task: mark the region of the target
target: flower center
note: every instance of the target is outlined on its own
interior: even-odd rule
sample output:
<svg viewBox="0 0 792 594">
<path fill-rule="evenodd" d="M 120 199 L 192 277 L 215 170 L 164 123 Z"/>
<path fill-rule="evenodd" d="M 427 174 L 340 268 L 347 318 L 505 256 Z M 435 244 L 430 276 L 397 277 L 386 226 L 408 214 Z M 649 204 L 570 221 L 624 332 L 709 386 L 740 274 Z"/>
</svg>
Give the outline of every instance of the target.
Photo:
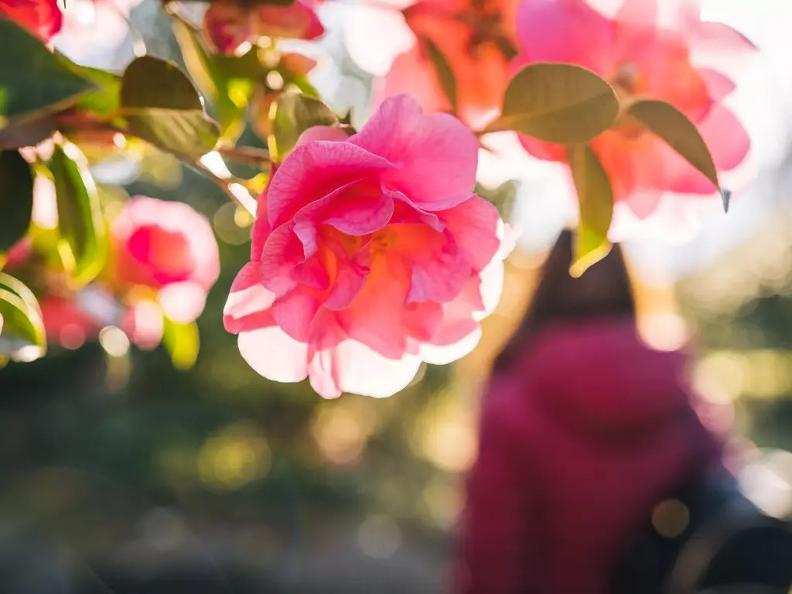
<svg viewBox="0 0 792 594">
<path fill-rule="evenodd" d="M 642 75 L 638 65 L 632 62 L 627 62 L 619 67 L 616 71 L 611 80 L 618 93 L 628 96 L 635 95 L 643 90 L 644 84 Z"/>
</svg>

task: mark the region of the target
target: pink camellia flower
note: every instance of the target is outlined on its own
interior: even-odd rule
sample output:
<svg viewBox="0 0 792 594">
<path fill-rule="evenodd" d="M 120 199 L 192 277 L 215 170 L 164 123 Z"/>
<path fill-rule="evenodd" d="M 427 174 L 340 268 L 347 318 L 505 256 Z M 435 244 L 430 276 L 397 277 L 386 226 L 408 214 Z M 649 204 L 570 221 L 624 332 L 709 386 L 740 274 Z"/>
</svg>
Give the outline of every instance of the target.
<svg viewBox="0 0 792 594">
<path fill-rule="evenodd" d="M 232 54 L 247 42 L 252 43 L 262 36 L 303 39 L 308 40 L 317 38 L 324 33 L 324 29 L 315 12 L 312 0 L 296 0 L 287 6 L 268 3 L 252 3 L 229 0 L 218 0 L 211 3 L 204 16 L 204 29 L 209 40 L 219 52 Z"/>
<path fill-rule="evenodd" d="M 144 197 L 134 197 L 128 201 L 112 226 L 112 252 L 111 281 L 116 291 L 123 294 L 137 287 L 147 287 L 155 292 L 157 301 L 166 315 L 177 322 L 188 322 L 197 318 L 203 310 L 207 293 L 219 275 L 218 247 L 210 225 L 206 218 L 184 203 Z"/>
<path fill-rule="evenodd" d="M 707 66 L 721 53 L 732 55 L 752 50 L 752 44 L 734 30 L 724 25 L 700 21 L 698 0 L 626 0 L 612 19 L 595 10 L 584 0 L 523 0 L 518 15 L 518 33 L 522 47 L 515 63 L 520 66 L 536 62 L 564 62 L 580 64 L 610 81 L 623 98 L 648 97 L 669 101 L 696 124 L 711 150 L 717 167 L 721 170 L 732 170 L 744 160 L 750 145 L 749 137 L 736 117 L 721 101 L 736 87 L 726 75 Z M 635 214 L 642 217 L 652 212 L 664 192 L 711 194 L 716 190 L 711 183 L 659 138 L 627 123 L 601 134 L 591 144 L 610 177 L 616 201 L 624 201 Z M 547 160 L 564 161 L 566 147 L 522 137 L 523 144 L 532 155 Z"/>
<path fill-rule="evenodd" d="M 0 17 L 4 17 L 14 21 L 47 43 L 53 35 L 59 31 L 62 25 L 62 14 L 56 0 L 0 0 Z"/>
<path fill-rule="evenodd" d="M 477 139 L 461 122 L 446 114 L 424 115 L 414 98 L 399 96 L 387 99 L 360 132 L 348 138 L 336 129 L 313 129 L 279 167 L 259 200 L 258 216 L 253 230 L 251 258 L 235 279 L 224 312 L 226 330 L 239 334 L 238 345 L 243 358 L 260 374 L 275 381 L 296 382 L 308 377 L 313 388 L 324 397 L 335 397 L 345 391 L 380 397 L 388 396 L 408 385 L 422 362 L 447 363 L 467 353 L 479 341 L 479 320 L 493 309 L 502 283 L 502 223 L 494 206 L 473 193 L 477 156 Z"/>
</svg>

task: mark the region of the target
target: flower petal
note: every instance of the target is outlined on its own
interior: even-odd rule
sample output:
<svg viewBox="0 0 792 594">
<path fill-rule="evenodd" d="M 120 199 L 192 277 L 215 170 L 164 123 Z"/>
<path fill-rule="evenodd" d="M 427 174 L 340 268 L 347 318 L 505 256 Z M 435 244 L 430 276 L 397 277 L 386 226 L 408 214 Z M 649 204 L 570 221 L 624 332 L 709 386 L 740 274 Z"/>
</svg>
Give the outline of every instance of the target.
<svg viewBox="0 0 792 594">
<path fill-rule="evenodd" d="M 267 218 L 273 228 L 292 217 L 304 206 L 326 195 L 328 190 L 374 173 L 391 169 L 395 166 L 385 159 L 349 142 L 323 141 L 312 141 L 294 150 L 284 161 L 272 177 L 267 194 Z"/>
<path fill-rule="evenodd" d="M 292 338 L 276 325 L 263 328 L 240 332 L 238 339 L 238 348 L 245 361 L 259 374 L 273 381 L 286 382 L 299 382 L 306 378 L 308 372 L 307 363 L 308 345 Z"/>
<path fill-rule="evenodd" d="M 475 184 L 475 172 L 478 154 L 478 144 L 473 133 L 458 120 L 447 114 L 423 114 L 419 105 L 414 99 L 405 95 L 400 95 L 386 100 L 359 133 L 349 138 L 349 142 L 360 146 L 398 165 L 395 169 L 382 172 L 381 178 L 388 186 L 405 193 L 419 207 L 432 211 L 451 207 L 468 198 Z"/>
<path fill-rule="evenodd" d="M 608 72 L 613 61 L 612 53 L 614 30 L 614 23 L 589 6 L 584 1 L 533 0 L 529 2 L 522 2 L 519 9 L 517 22 L 518 36 L 521 41 L 521 50 L 515 62 L 518 66 L 534 62 L 565 62 L 579 64 L 597 72 Z"/>
<path fill-rule="evenodd" d="M 186 323 L 191 322 L 198 318 L 203 311 L 206 300 L 206 289 L 198 283 L 188 281 L 166 285 L 158 291 L 158 301 L 166 316 L 177 323 Z"/>
<path fill-rule="evenodd" d="M 226 331 L 235 333 L 272 324 L 272 316 L 269 310 L 276 296 L 262 285 L 259 262 L 248 262 L 238 273 L 233 283 L 223 311 L 223 320 Z"/>
<path fill-rule="evenodd" d="M 320 351 L 315 354 L 309 366 L 311 386 L 324 397 L 335 397 L 345 392 L 380 398 L 389 397 L 406 387 L 414 378 L 422 361 L 417 355 L 405 354 L 399 358 L 394 359 L 383 356 L 366 345 L 354 340 L 347 339 L 328 351 Z"/>
</svg>

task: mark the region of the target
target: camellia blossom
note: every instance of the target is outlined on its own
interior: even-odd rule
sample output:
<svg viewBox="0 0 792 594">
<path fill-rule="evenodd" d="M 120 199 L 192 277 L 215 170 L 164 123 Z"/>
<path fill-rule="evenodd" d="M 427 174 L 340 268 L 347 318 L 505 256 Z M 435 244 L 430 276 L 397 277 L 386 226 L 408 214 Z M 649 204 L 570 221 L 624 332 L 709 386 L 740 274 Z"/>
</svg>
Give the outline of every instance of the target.
<svg viewBox="0 0 792 594">
<path fill-rule="evenodd" d="M 219 276 L 219 262 L 218 247 L 208 220 L 184 203 L 144 197 L 134 197 L 126 202 L 122 211 L 114 221 L 111 229 L 112 247 L 111 281 L 116 293 L 126 294 L 138 287 L 145 287 L 155 294 L 157 302 L 168 317 L 177 322 L 189 322 L 195 320 L 203 310 L 207 293 Z"/>
<path fill-rule="evenodd" d="M 0 16 L 12 20 L 46 42 L 62 28 L 62 14 L 56 0 L 0 0 Z"/>
<path fill-rule="evenodd" d="M 445 364 L 469 352 L 478 341 L 481 321 L 495 306 L 502 285 L 503 225 L 494 206 L 473 193 L 477 158 L 476 137 L 460 122 L 448 114 L 424 114 L 415 99 L 399 96 L 386 100 L 359 133 L 347 138 L 340 129 L 311 128 L 274 174 L 259 201 L 258 217 L 253 228 L 251 258 L 235 279 L 223 314 L 226 330 L 239 334 L 238 345 L 243 358 L 260 374 L 275 381 L 296 382 L 308 377 L 313 388 L 324 397 L 336 397 L 344 391 L 379 397 L 390 396 L 411 382 L 422 361 Z"/>
<path fill-rule="evenodd" d="M 295 0 L 291 4 L 283 5 L 268 3 L 252 3 L 229 0 L 219 0 L 211 3 L 204 16 L 204 29 L 209 40 L 218 51 L 231 54 L 236 52 L 247 43 L 253 43 L 262 36 L 289 38 L 309 40 L 317 38 L 324 33 L 324 29 L 315 11 L 311 0 Z"/>
<path fill-rule="evenodd" d="M 347 32 L 347 43 L 352 58 L 365 69 L 377 75 L 384 75 L 378 93 L 381 98 L 410 92 L 426 111 L 453 111 L 467 123 L 475 127 L 486 124 L 501 106 L 503 94 L 511 74 L 510 62 L 516 52 L 516 14 L 519 0 L 370 0 L 361 5 Z M 442 80 L 448 74 L 453 75 L 455 105 L 449 96 L 450 79 Z"/>
<path fill-rule="evenodd" d="M 699 129 L 710 149 L 718 170 L 732 170 L 744 160 L 750 145 L 749 137 L 733 112 L 723 105 L 723 100 L 736 86 L 724 73 L 706 66 L 721 53 L 739 53 L 753 50 L 753 44 L 724 24 L 701 22 L 697 0 L 626 0 L 613 18 L 608 18 L 582 0 L 523 0 L 518 15 L 518 32 L 521 46 L 515 65 L 522 66 L 536 62 L 562 62 L 575 63 L 590 69 L 611 82 L 622 97 L 649 97 L 667 101 L 683 112 Z M 610 177 L 616 201 L 624 201 L 637 216 L 644 217 L 653 211 L 664 192 L 711 195 L 715 189 L 709 181 L 658 137 L 627 121 L 598 136 L 591 144 Z M 542 159 L 561 161 L 566 159 L 566 147 L 540 141 L 523 136 L 522 143 L 531 154 Z"/>
</svg>

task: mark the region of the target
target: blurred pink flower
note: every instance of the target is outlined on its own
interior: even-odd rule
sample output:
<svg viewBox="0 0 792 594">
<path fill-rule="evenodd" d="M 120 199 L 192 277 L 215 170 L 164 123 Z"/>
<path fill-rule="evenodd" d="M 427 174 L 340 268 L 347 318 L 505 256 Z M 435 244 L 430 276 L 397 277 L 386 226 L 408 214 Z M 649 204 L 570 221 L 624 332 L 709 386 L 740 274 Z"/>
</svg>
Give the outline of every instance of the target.
<svg viewBox="0 0 792 594">
<path fill-rule="evenodd" d="M 663 0 L 661 8 L 659 0 L 626 0 L 613 19 L 607 18 L 583 0 L 523 0 L 518 15 L 518 31 L 521 47 L 515 63 L 520 66 L 535 62 L 566 62 L 580 64 L 610 81 L 622 97 L 645 96 L 668 101 L 688 116 L 697 126 L 711 150 L 717 167 L 721 170 L 732 170 L 744 160 L 751 141 L 738 119 L 722 102 L 736 85 L 724 74 L 703 64 L 712 63 L 719 53 L 745 53 L 755 48 L 749 41 L 725 25 L 700 21 L 698 0 Z M 635 214 L 642 217 L 652 213 L 664 192 L 711 194 L 716 190 L 711 183 L 659 138 L 627 122 L 601 134 L 591 144 L 610 176 L 616 201 L 625 201 Z M 533 156 L 554 161 L 565 161 L 565 147 L 522 136 L 522 144 Z M 657 25 L 661 12 L 664 26 Z"/>
<path fill-rule="evenodd" d="M 17 23 L 47 43 L 53 35 L 59 31 L 62 25 L 62 14 L 56 0 L 0 0 L 0 17 L 5 17 Z"/>
<path fill-rule="evenodd" d="M 501 106 L 503 94 L 511 74 L 510 61 L 515 53 L 516 39 L 515 25 L 518 0 L 365 0 L 356 10 L 346 33 L 346 43 L 353 60 L 372 74 L 384 76 L 378 90 L 379 99 L 406 92 L 412 94 L 426 111 L 452 111 L 470 125 L 479 126 L 488 122 Z M 441 74 L 441 61 L 446 62 L 455 83 L 456 105 L 453 105 Z"/>
<path fill-rule="evenodd" d="M 48 295 L 41 298 L 40 303 L 42 318 L 48 342 L 61 345 L 66 348 L 75 349 L 83 345 L 86 341 L 95 339 L 102 326 L 101 322 L 89 312 L 82 308 L 76 299 L 52 295 Z"/>
<path fill-rule="evenodd" d="M 315 39 L 324 33 L 324 29 L 315 12 L 313 0 L 297 0 L 287 5 L 239 2 L 231 0 L 220 0 L 211 3 L 204 16 L 204 29 L 209 40 L 219 52 L 234 53 L 246 42 L 255 42 L 257 38 L 263 36 L 304 39 Z"/>
<path fill-rule="evenodd" d="M 406 386 L 414 378 L 421 361 L 447 363 L 469 352 L 479 339 L 479 320 L 492 310 L 499 296 L 502 279 L 502 223 L 494 206 L 473 194 L 478 146 L 474 135 L 456 119 L 446 114 L 423 114 L 417 102 L 405 95 L 387 99 L 360 132 L 348 138 L 330 129 L 313 131 L 282 164 L 259 200 L 259 212 L 253 231 L 251 258 L 235 279 L 224 312 L 226 330 L 239 334 L 239 352 L 258 373 L 275 381 L 296 382 L 309 376 L 312 387 L 324 397 L 335 397 L 345 391 L 380 397 L 389 396 Z"/>
<path fill-rule="evenodd" d="M 207 293 L 219 275 L 218 247 L 210 225 L 206 218 L 184 203 L 144 197 L 134 197 L 128 201 L 112 226 L 112 262 L 111 281 L 118 292 L 126 292 L 138 286 L 148 287 L 156 291 L 157 300 L 167 316 L 178 322 L 188 322 L 196 319 L 203 309 Z"/>
</svg>

